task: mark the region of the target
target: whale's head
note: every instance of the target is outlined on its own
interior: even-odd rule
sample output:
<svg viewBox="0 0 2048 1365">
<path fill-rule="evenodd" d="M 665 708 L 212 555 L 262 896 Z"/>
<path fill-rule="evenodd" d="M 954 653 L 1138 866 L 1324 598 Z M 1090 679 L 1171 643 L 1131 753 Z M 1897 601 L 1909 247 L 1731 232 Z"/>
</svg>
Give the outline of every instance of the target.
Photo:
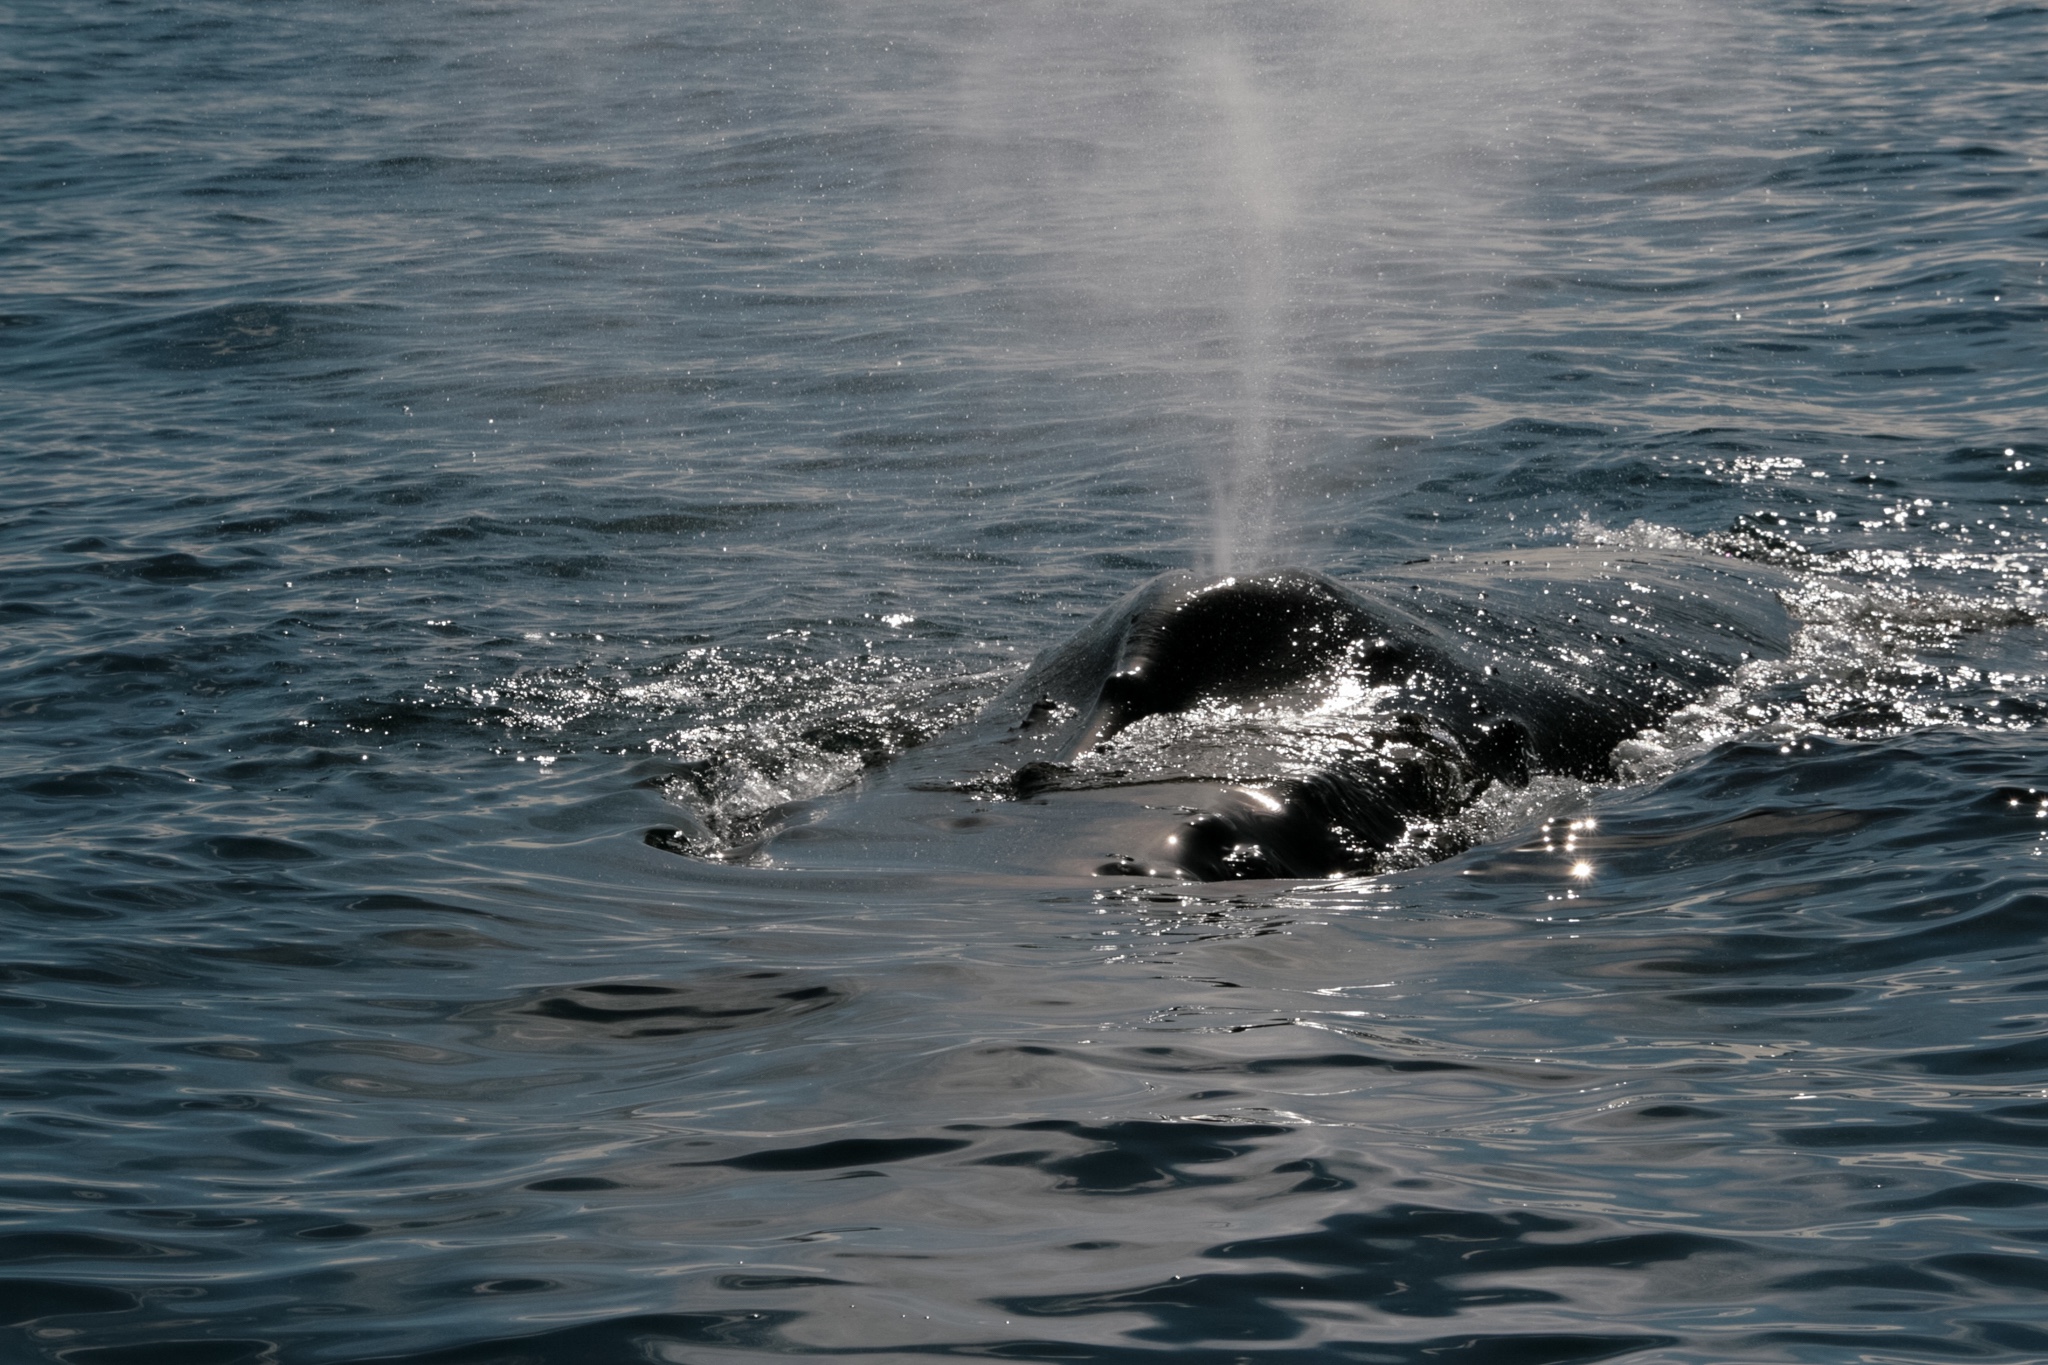
<svg viewBox="0 0 2048 1365">
<path fill-rule="evenodd" d="M 1041 657 L 968 727 L 914 752 L 852 799 L 808 809 L 768 842 L 769 860 L 805 864 L 831 852 L 888 865 L 967 861 L 992 871 L 1197 880 L 1326 878 L 1429 860 L 1461 847 L 1455 820 L 1489 789 L 1547 773 L 1594 781 L 1611 775 L 1615 746 L 1725 682 L 1752 653 L 1783 653 L 1791 627 L 1758 571 L 1682 556 L 1540 552 L 1468 566 L 1435 562 L 1358 587 L 1291 567 L 1216 578 L 1178 571 L 1150 580 Z"/>
<path fill-rule="evenodd" d="M 1209 580 L 1184 571 L 1160 575 L 1106 611 L 1074 638 L 1044 655 L 991 713 L 1021 701 L 1027 706 L 1021 728 L 1052 717 L 1070 723 L 1054 726 L 1058 746 L 1070 755 L 1111 739 L 1132 724 L 1156 715 L 1184 713 L 1202 705 L 1275 703 L 1294 695 L 1302 700 L 1340 676 L 1390 676 L 1414 669 L 1414 651 L 1388 634 L 1367 603 L 1321 574 L 1299 569 L 1279 570 Z"/>
<path fill-rule="evenodd" d="M 982 718 L 1007 727 L 998 743 L 1012 748 L 1005 794 L 1022 801 L 1066 801 L 1090 793 L 1095 845 L 1115 845 L 1091 867 L 1098 874 L 1201 880 L 1326 877 L 1370 869 L 1424 812 L 1462 805 L 1474 784 L 1520 771 L 1514 745 L 1474 745 L 1398 700 L 1466 682 L 1469 666 L 1396 605 L 1370 600 L 1316 572 L 1291 568 L 1216 578 L 1172 572 L 1143 585 L 1064 644 L 1046 653 Z"/>
</svg>

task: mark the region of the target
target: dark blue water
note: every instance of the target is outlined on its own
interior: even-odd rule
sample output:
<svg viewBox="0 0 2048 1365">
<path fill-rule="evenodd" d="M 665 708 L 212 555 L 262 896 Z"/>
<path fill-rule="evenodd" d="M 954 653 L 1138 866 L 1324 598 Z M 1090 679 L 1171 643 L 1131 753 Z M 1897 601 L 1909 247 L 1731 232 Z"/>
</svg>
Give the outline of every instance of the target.
<svg viewBox="0 0 2048 1365">
<path fill-rule="evenodd" d="M 737 1361 L 768 1355 L 1130 1362 L 2018 1361 L 2048 1358 L 2048 639 L 2037 619 L 2048 565 L 2048 9 L 2021 3 L 1096 6 L 35 3 L 0 25 L 0 496 L 1 1357 L 69 1365 Z M 1798 647 L 1623 754 L 1631 782 L 1497 793 L 1449 862 L 1297 888 L 759 866 L 678 856 L 644 836 L 683 826 L 732 848 L 782 801 L 828 792 L 965 716 L 1043 649 L 1159 569 L 1298 561 L 1343 577 L 1419 558 L 1578 543 L 1749 555 L 1793 574 Z"/>
</svg>

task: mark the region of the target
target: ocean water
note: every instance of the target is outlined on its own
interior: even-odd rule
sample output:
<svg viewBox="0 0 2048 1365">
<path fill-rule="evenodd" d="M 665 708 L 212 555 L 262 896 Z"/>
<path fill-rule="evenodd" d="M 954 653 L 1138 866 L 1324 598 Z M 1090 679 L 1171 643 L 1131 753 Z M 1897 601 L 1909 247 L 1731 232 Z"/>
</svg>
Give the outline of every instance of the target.
<svg viewBox="0 0 2048 1365">
<path fill-rule="evenodd" d="M 1884 3 L 713 4 L 20 2 L 0 18 L 0 1095 L 0 1359 L 78 1365 L 731 1363 L 778 1355 L 1275 1365 L 2014 1361 L 2048 1359 L 2048 530 L 2048 9 L 2014 0 Z M 1305 885 L 981 874 L 931 836 L 932 869 L 763 863 L 740 854 L 784 804 L 838 793 L 972 713 L 1034 658 L 1156 571 L 1303 563 L 1341 579 L 1410 562 L 1571 545 L 1747 557 L 1790 575 L 1796 648 L 1623 753 L 1624 781 L 1495 792 L 1448 861 Z"/>
</svg>

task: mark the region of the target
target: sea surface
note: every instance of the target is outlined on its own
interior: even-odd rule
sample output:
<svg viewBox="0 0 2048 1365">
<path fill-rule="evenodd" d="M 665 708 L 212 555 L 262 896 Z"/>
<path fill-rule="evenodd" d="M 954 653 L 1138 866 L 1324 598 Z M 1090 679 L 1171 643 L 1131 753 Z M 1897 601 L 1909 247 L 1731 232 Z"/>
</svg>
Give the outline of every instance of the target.
<svg viewBox="0 0 2048 1365">
<path fill-rule="evenodd" d="M 2018 0 L 1114 3 L 13 2 L 0 22 L 0 1359 L 32 1365 L 725 1365 L 774 1357 L 1288 1365 L 2041 1361 L 2048 1339 L 2048 8 Z M 1448 861 L 1305 885 L 982 875 L 931 832 L 933 868 L 764 865 L 744 848 L 786 802 L 831 796 L 972 713 L 1034 658 L 1156 572 L 1298 563 L 1344 578 L 1411 562 L 1572 545 L 1746 557 L 1792 575 L 1797 647 L 1625 753 L 1623 781 L 1496 792 Z"/>
</svg>

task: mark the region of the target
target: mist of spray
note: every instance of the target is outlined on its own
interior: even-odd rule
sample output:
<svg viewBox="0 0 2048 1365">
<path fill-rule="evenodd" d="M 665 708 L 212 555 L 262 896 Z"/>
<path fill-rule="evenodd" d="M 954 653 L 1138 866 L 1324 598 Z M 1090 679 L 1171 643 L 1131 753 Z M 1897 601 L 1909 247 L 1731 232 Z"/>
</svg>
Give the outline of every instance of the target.
<svg viewBox="0 0 2048 1365">
<path fill-rule="evenodd" d="M 978 231 L 976 258 L 1003 260 L 1014 292 L 1003 317 L 1009 345 L 1045 347 L 1049 366 L 1085 359 L 1084 384 L 1114 374 L 1137 412 L 1151 414 L 1173 476 L 1198 471 L 1208 524 L 1201 559 L 1217 573 L 1247 568 L 1272 555 L 1281 469 L 1279 380 L 1289 361 L 1286 331 L 1292 285 L 1290 232 L 1296 196 L 1279 76 L 1240 22 L 1221 10 L 1152 4 L 1086 9 L 1052 1 L 1008 11 L 1013 25 L 983 35 L 963 80 L 959 126 L 975 156 L 952 167 L 951 190 Z"/>
<path fill-rule="evenodd" d="M 1272 552 L 1277 491 L 1275 380 L 1282 349 L 1281 329 L 1286 311 L 1285 235 L 1291 202 L 1272 117 L 1240 53 L 1222 39 L 1210 38 L 1195 44 L 1188 63 L 1191 106 L 1208 106 L 1208 160 L 1216 169 L 1214 207 L 1228 250 L 1229 279 L 1222 290 L 1234 308 L 1237 377 L 1230 445 L 1211 460 L 1209 570 L 1219 575 L 1253 567 Z"/>
<path fill-rule="evenodd" d="M 1119 403 L 1117 431 L 1131 433 L 1124 466 L 1158 469 L 1165 497 L 1192 485 L 1206 490 L 1204 543 L 1195 557 L 1220 573 L 1306 556 L 1300 478 L 1306 468 L 1368 480 L 1382 423 L 1411 420 L 1380 386 L 1391 338 L 1452 350 L 1436 319 L 1439 299 L 1478 297 L 1526 245 L 1499 228 L 1502 194 L 1522 192 L 1519 149 L 1535 121 L 1569 127 L 1570 65 L 1542 18 L 1504 0 L 1356 0 L 1087 4 L 1038 0 L 954 28 L 959 75 L 946 110 L 938 193 L 950 196 L 962 228 L 954 249 L 1001 299 L 988 310 L 1008 364 L 1037 364 L 1092 401 Z"/>
</svg>

